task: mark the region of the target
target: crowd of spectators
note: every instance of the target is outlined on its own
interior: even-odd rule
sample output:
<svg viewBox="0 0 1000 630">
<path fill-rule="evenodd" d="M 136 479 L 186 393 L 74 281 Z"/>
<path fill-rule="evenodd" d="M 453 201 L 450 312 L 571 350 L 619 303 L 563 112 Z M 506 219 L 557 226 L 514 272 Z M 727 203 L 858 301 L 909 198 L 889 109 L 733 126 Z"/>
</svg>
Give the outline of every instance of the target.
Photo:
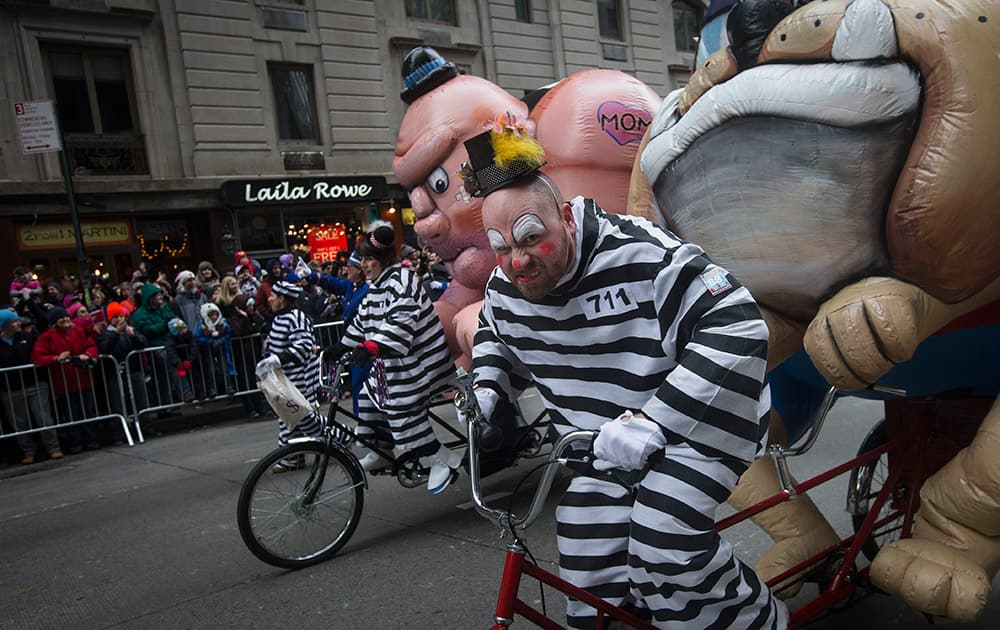
<svg viewBox="0 0 1000 630">
<path fill-rule="evenodd" d="M 67 424 L 84 418 L 113 414 L 128 415 L 138 410 L 214 398 L 254 390 L 254 367 L 273 315 L 267 301 L 276 282 L 285 281 L 302 288 L 294 304 L 314 325 L 351 320 L 368 288 L 359 264 L 350 264 L 347 251 L 331 262 L 308 262 L 288 253 L 262 263 L 238 251 L 231 267 L 220 271 L 210 260 L 169 274 L 140 264 L 128 281 L 112 285 L 97 277 L 87 296 L 77 278 L 39 279 L 24 265 L 12 270 L 9 306 L 0 309 L 0 370 L 32 364 L 41 369 L 0 372 L 0 416 L 4 434 L 53 426 L 12 440 L 19 449 L 22 465 L 47 457 L 53 459 L 125 440 L 118 421 Z M 404 263 L 418 271 L 430 296 L 435 300 L 447 286 L 448 274 L 433 252 L 404 246 Z M 248 417 L 274 416 L 263 397 L 258 393 L 238 396 Z M 125 363 L 135 350 L 160 347 L 141 356 L 141 370 Z M 141 417 L 162 418 L 178 412 L 164 409 Z M 116 361 L 98 360 L 99 354 L 113 357 Z M 155 434 L 151 424 L 144 432 Z"/>
</svg>

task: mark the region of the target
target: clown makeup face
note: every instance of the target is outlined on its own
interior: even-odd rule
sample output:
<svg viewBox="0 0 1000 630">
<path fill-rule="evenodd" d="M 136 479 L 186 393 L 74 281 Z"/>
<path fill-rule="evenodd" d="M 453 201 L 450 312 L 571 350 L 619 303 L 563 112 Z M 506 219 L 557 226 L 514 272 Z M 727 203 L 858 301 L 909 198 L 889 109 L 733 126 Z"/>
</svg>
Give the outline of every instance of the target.
<svg viewBox="0 0 1000 630">
<path fill-rule="evenodd" d="M 361 257 L 362 269 L 368 282 L 374 282 L 383 271 L 383 266 L 379 260 L 374 257 L 369 256 Z"/>
<path fill-rule="evenodd" d="M 570 206 L 566 204 L 559 206 L 548 192 L 518 187 L 501 189 L 489 195 L 483 205 L 484 226 L 500 267 L 521 294 L 528 299 L 540 299 L 548 295 L 571 266 L 575 258 L 575 240 L 576 226 Z"/>
</svg>

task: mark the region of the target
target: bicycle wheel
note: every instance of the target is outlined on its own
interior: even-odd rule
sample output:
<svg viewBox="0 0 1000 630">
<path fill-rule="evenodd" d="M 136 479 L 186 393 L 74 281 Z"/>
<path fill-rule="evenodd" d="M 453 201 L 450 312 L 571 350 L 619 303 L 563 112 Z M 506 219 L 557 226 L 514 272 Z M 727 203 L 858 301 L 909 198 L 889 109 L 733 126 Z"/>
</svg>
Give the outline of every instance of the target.
<svg viewBox="0 0 1000 630">
<path fill-rule="evenodd" d="M 322 443 L 313 442 L 288 445 L 272 452 L 259 461 L 244 482 L 238 502 L 237 517 L 241 537 L 252 553 L 264 562 L 283 568 L 300 568 L 318 563 L 332 557 L 351 537 L 361 517 L 364 497 L 364 478 L 358 467 L 348 460 L 352 456 L 334 448 L 326 450 Z M 295 463 L 291 470 L 275 474 L 271 468 L 280 461 Z"/>
<path fill-rule="evenodd" d="M 877 496 L 888 476 L 888 454 L 884 454 L 863 464 L 852 470 L 848 488 L 848 505 L 852 507 L 852 521 L 855 534 L 859 532 L 870 510 L 871 503 Z M 901 513 L 898 517 L 873 530 L 863 544 L 861 550 L 865 557 L 870 561 L 874 559 L 881 547 L 899 538 L 903 520 Z M 883 419 L 872 428 L 859 448 L 857 454 L 862 455 L 882 445 L 887 441 L 885 423 Z M 908 485 L 900 483 L 880 510 L 875 519 L 881 520 L 898 508 L 893 506 L 905 504 L 910 490 Z"/>
</svg>

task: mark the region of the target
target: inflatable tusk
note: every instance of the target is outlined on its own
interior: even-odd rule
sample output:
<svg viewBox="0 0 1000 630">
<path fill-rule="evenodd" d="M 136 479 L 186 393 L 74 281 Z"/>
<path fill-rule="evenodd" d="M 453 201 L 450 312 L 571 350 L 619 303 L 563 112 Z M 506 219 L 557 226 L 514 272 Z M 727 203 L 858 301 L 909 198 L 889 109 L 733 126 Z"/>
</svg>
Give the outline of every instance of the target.
<svg viewBox="0 0 1000 630">
<path fill-rule="evenodd" d="M 831 56 L 838 61 L 853 61 L 883 58 L 896 58 L 898 49 L 893 18 L 890 9 L 880 0 L 855 0 L 847 8 L 835 36 Z"/>
</svg>

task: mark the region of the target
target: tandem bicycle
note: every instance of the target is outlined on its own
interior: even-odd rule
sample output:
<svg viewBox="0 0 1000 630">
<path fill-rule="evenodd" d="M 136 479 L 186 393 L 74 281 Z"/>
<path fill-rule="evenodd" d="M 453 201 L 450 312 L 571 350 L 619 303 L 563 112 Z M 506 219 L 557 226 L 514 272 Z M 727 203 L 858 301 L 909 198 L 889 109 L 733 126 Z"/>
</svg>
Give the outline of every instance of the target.
<svg viewBox="0 0 1000 630">
<path fill-rule="evenodd" d="M 870 583 L 868 566 L 861 562 L 863 556 L 871 560 L 882 546 L 893 540 L 910 536 L 919 502 L 920 485 L 970 441 L 986 408 L 976 408 L 944 418 L 937 410 L 937 399 L 886 401 L 886 417 L 873 427 L 863 440 L 856 456 L 801 483 L 794 483 L 788 469 L 786 458 L 803 454 L 811 449 L 835 400 L 846 393 L 830 387 L 807 434 L 793 448 L 770 447 L 768 454 L 775 462 L 783 489 L 777 494 L 716 522 L 715 530 L 721 532 L 789 499 L 849 472 L 846 505 L 852 519 L 854 533 L 766 582 L 773 591 L 801 580 L 816 583 L 819 593 L 789 613 L 789 628 L 796 628 L 878 589 Z M 543 594 L 541 611 L 519 597 L 520 582 L 524 576 L 588 604 L 598 611 L 598 628 L 608 628 L 610 622 L 647 630 L 655 627 L 629 610 L 612 605 L 540 566 L 529 554 L 522 533 L 540 517 L 557 472 L 563 466 L 580 471 L 588 469 L 593 461 L 592 444 L 598 432 L 579 430 L 561 435 L 549 453 L 541 477 L 524 515 L 489 506 L 483 499 L 477 458 L 478 424 L 484 423 L 468 381 L 455 397 L 455 404 L 461 407 L 469 420 L 469 472 L 474 508 L 513 540 L 507 546 L 491 630 L 506 630 L 518 616 L 543 629 L 559 629 L 563 627 L 546 614 Z M 903 390 L 875 385 L 871 389 L 893 396 L 905 397 Z M 902 407 L 895 403 L 917 403 Z"/>
<path fill-rule="evenodd" d="M 380 446 L 373 436 L 358 434 L 344 419 L 360 420 L 348 407 L 351 401 L 342 397 L 352 354 L 344 353 L 332 363 L 332 379 L 322 379 L 330 389 L 330 405 L 319 437 L 292 438 L 286 446 L 275 449 L 259 460 L 243 482 L 237 506 L 237 520 L 242 540 L 255 556 L 266 563 L 283 568 L 297 569 L 324 561 L 335 555 L 351 538 L 361 518 L 369 476 L 392 476 L 404 487 L 411 488 L 425 484 L 429 472 L 411 452 L 396 457 L 391 450 Z M 549 423 L 544 410 L 529 422 L 521 418 L 519 410 L 512 408 L 500 414 L 508 425 L 484 427 L 478 441 L 493 440 L 492 448 L 477 459 L 478 470 L 487 474 L 509 467 L 517 460 L 541 456 Z M 428 414 L 431 424 L 449 437 L 441 443 L 452 450 L 467 447 L 467 438 L 439 415 L 441 408 L 453 405 L 452 401 L 446 394 L 432 401 Z M 388 467 L 366 472 L 349 446 L 353 443 L 370 449 L 389 461 Z M 277 462 L 293 462 L 291 469 L 276 475 L 271 469 Z M 324 371 L 331 367 L 321 358 Z"/>
</svg>

